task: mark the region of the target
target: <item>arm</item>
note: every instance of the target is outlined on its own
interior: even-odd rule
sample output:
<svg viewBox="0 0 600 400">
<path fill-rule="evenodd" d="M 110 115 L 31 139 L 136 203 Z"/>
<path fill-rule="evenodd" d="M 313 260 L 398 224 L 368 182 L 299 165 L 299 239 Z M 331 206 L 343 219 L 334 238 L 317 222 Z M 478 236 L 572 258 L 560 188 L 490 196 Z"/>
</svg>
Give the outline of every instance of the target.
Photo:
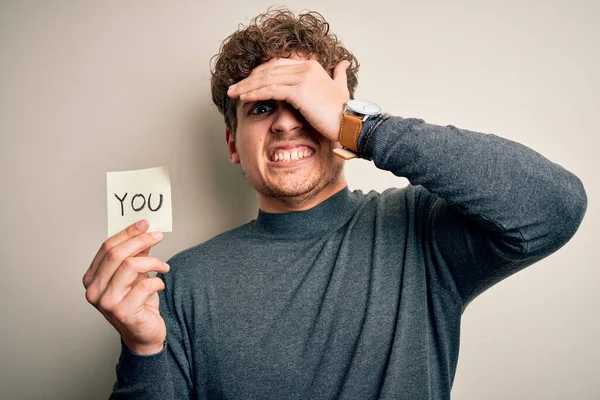
<svg viewBox="0 0 600 400">
<path fill-rule="evenodd" d="M 443 279 L 450 278 L 465 306 L 478 294 L 495 283 L 559 249 L 574 235 L 586 211 L 587 199 L 581 180 L 568 171 L 521 144 L 493 135 L 456 128 L 452 125 L 440 126 L 426 123 L 421 119 L 384 116 L 366 123 L 358 142 L 360 156 L 373 161 L 377 167 L 407 178 L 414 185 L 421 185 L 424 198 L 421 202 L 426 222 L 426 238 L 428 250 L 439 270 L 434 272 Z"/>
</svg>

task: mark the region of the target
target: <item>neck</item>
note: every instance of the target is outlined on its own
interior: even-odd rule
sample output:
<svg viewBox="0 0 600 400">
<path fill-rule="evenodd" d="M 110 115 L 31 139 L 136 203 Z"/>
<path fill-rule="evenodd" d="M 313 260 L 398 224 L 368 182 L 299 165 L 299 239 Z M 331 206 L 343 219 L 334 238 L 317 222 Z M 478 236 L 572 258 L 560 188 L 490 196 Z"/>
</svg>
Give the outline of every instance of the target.
<svg viewBox="0 0 600 400">
<path fill-rule="evenodd" d="M 343 174 L 340 174 L 340 178 L 333 183 L 321 189 L 315 194 L 311 192 L 300 196 L 284 198 L 267 196 L 258 192 L 259 208 L 264 211 L 271 213 L 284 213 L 296 211 L 304 211 L 314 207 L 326 200 L 346 187 L 347 183 Z"/>
</svg>

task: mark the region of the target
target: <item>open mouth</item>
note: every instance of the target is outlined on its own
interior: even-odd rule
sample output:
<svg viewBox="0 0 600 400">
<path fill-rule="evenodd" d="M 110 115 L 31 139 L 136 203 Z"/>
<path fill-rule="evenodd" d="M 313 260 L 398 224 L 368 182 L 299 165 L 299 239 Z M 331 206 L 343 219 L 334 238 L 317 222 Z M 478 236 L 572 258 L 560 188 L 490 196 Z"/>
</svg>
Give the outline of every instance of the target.
<svg viewBox="0 0 600 400">
<path fill-rule="evenodd" d="M 304 160 L 314 156 L 315 150 L 307 146 L 301 145 L 303 146 L 299 146 L 287 148 L 276 148 L 268 158 L 272 162 L 278 164 L 289 164 Z"/>
</svg>

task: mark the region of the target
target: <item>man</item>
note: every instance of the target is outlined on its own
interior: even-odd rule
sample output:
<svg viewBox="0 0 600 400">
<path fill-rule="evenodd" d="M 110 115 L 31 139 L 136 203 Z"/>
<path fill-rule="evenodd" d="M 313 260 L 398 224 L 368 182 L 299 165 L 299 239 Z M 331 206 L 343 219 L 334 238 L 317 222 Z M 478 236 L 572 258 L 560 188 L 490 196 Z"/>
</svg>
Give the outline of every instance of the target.
<svg viewBox="0 0 600 400">
<path fill-rule="evenodd" d="M 146 233 L 148 223 L 142 220 L 104 242 L 83 279 L 87 300 L 99 309 L 123 337 L 113 397 L 151 399 L 217 398 L 238 399 L 449 399 L 458 357 L 461 312 L 477 295 L 501 280 L 556 251 L 574 235 L 586 210 L 587 200 L 580 179 L 523 145 L 493 135 L 429 124 L 420 119 L 397 117 L 364 109 L 364 123 L 344 108 L 351 107 L 358 63 L 330 32 L 319 13 L 295 15 L 278 9 L 260 16 L 224 41 L 213 70 L 212 97 L 225 119 L 229 160 L 238 165 L 257 192 L 260 208 L 257 219 L 174 256 L 167 265 L 147 254 L 163 235 Z M 348 189 L 343 173 L 344 159 L 354 153 L 397 175 L 409 178 L 409 187 L 365 194 Z M 148 271 L 159 271 L 158 277 L 148 278 Z"/>
</svg>

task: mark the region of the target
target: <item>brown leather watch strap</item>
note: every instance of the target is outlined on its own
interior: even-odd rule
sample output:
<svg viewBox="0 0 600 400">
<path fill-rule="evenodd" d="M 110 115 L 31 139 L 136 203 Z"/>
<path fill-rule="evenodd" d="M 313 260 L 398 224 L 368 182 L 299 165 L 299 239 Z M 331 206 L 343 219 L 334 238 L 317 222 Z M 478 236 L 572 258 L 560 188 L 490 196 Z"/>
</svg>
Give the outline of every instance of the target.
<svg viewBox="0 0 600 400">
<path fill-rule="evenodd" d="M 358 140 L 360 133 L 362 129 L 362 118 L 352 115 L 348 114 L 344 114 L 342 120 L 340 128 L 339 141 L 344 147 L 353 151 L 354 152 L 358 152 Z"/>
<path fill-rule="evenodd" d="M 340 157 L 345 160 L 349 160 L 354 158 L 358 158 L 358 154 L 347 149 L 343 148 L 335 148 L 331 151 L 337 156 Z"/>
</svg>

